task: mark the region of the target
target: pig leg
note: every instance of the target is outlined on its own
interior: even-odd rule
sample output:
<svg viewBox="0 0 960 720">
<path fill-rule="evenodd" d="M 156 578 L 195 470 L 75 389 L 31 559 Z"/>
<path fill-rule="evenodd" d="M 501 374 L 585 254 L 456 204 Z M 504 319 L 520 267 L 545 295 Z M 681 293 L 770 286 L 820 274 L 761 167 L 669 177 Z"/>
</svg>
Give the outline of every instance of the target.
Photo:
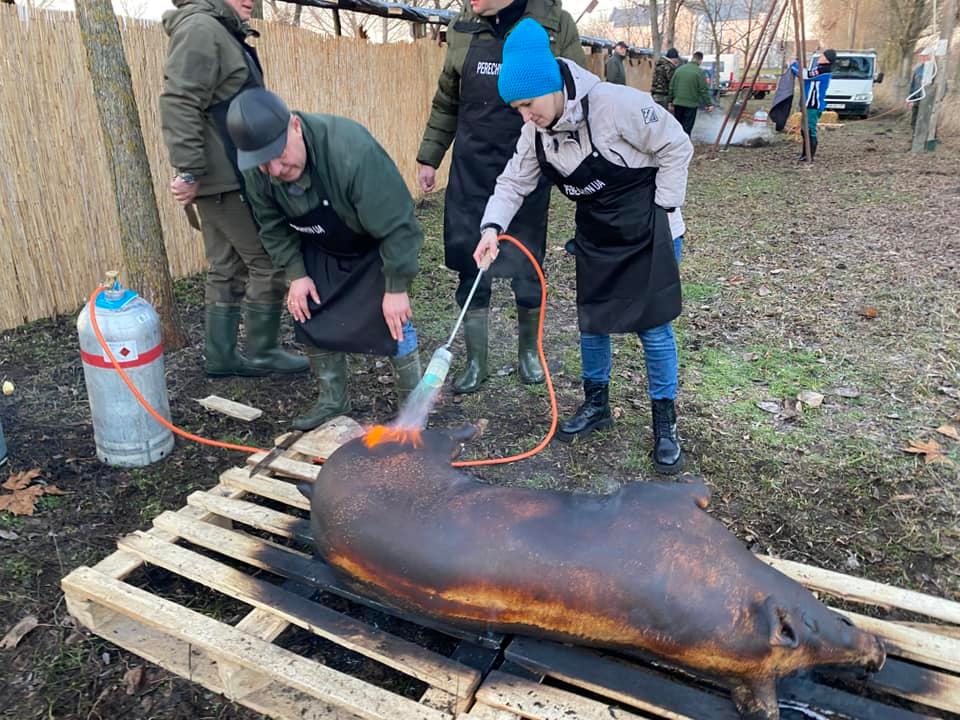
<svg viewBox="0 0 960 720">
<path fill-rule="evenodd" d="M 780 720 L 775 680 L 770 678 L 747 681 L 733 688 L 731 693 L 734 704 L 743 720 Z"/>
</svg>

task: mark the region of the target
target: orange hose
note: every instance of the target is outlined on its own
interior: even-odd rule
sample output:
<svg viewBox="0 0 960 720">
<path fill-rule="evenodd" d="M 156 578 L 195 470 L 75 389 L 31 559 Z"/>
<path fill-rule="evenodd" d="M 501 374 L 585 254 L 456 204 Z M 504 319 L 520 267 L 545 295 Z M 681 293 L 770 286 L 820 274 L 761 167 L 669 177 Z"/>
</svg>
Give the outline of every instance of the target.
<svg viewBox="0 0 960 720">
<path fill-rule="evenodd" d="M 547 292 L 546 280 L 542 270 L 535 258 L 515 237 L 503 233 L 497 240 L 506 240 L 512 243 L 524 254 L 534 267 L 541 284 L 541 298 L 537 344 L 539 358 L 544 371 L 551 407 L 551 424 L 548 433 L 538 445 L 530 450 L 519 454 L 501 458 L 492 458 L 483 460 L 461 461 L 451 463 L 456 467 L 469 467 L 510 463 L 531 457 L 544 449 L 553 438 L 558 424 L 558 410 L 555 392 L 543 348 L 543 337 Z M 208 439 L 185 431 L 175 426 L 155 410 L 142 395 L 119 364 L 103 335 L 96 320 L 95 301 L 107 286 L 100 286 L 89 297 L 89 306 L 91 325 L 97 339 L 117 373 L 139 402 L 156 421 L 179 436 L 205 445 L 248 453 L 262 453 L 268 451 L 258 448 Z M 314 463 L 321 465 L 326 458 L 314 458 Z"/>
<path fill-rule="evenodd" d="M 543 333 L 545 318 L 547 291 L 547 286 L 545 277 L 539 263 L 526 247 L 513 236 L 506 234 L 500 234 L 498 240 L 506 240 L 512 243 L 524 254 L 534 267 L 541 283 L 541 297 L 537 343 L 538 355 L 545 374 L 545 380 L 550 400 L 551 410 L 551 423 L 548 433 L 538 445 L 532 449 L 519 454 L 501 458 L 494 458 L 483 460 L 459 461 L 451 463 L 455 467 L 471 467 L 511 463 L 531 457 L 544 449 L 554 437 L 558 423 L 558 412 L 556 396 L 543 348 Z"/>
<path fill-rule="evenodd" d="M 249 453 L 261 453 L 266 451 L 259 448 L 217 441 L 201 437 L 178 428 L 161 415 L 151 406 L 132 382 L 120 365 L 106 341 L 100 329 L 96 319 L 95 302 L 99 295 L 105 290 L 107 286 L 100 286 L 91 295 L 89 299 L 89 309 L 91 324 L 97 339 L 117 373 L 147 412 L 159 423 L 181 437 L 206 445 Z"/>
</svg>

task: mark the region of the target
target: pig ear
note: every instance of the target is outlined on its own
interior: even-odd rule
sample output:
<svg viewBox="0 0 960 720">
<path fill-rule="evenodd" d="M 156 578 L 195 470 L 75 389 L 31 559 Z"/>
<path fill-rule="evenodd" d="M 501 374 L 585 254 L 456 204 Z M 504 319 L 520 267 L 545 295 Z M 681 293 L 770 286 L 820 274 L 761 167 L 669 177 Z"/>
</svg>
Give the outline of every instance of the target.
<svg viewBox="0 0 960 720">
<path fill-rule="evenodd" d="M 790 612 L 775 602 L 772 596 L 768 596 L 764 604 L 769 628 L 768 640 L 771 646 L 782 646 L 790 648 L 795 648 L 799 646 L 799 628 L 792 620 Z"/>
<path fill-rule="evenodd" d="M 297 488 L 301 494 L 305 496 L 308 500 L 312 500 L 312 493 L 313 487 L 312 483 L 305 482 L 297 483 Z"/>
</svg>

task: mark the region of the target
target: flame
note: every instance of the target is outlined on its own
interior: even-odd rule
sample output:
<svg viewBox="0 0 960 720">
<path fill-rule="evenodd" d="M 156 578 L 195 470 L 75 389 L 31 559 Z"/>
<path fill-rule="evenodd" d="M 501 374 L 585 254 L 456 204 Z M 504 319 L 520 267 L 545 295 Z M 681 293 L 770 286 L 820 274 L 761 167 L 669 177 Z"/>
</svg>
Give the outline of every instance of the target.
<svg viewBox="0 0 960 720">
<path fill-rule="evenodd" d="M 368 448 L 372 448 L 378 445 L 386 443 L 396 443 L 413 446 L 414 448 L 418 448 L 422 446 L 422 438 L 420 430 L 415 428 L 407 428 L 389 427 L 381 425 L 375 425 L 368 429 L 364 437 L 364 443 Z"/>
</svg>

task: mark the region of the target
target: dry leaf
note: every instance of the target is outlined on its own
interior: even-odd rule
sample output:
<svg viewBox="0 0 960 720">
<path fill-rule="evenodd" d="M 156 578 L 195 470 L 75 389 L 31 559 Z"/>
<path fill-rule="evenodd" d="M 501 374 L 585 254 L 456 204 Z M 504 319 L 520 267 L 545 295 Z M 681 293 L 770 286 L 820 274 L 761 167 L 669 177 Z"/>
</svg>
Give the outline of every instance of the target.
<svg viewBox="0 0 960 720">
<path fill-rule="evenodd" d="M 66 493 L 54 485 L 49 485 L 43 487 L 44 494 L 51 495 L 65 495 Z"/>
<path fill-rule="evenodd" d="M 0 648 L 5 650 L 15 648 L 26 635 L 38 626 L 38 619 L 32 615 L 28 615 L 19 621 L 0 641 Z"/>
<path fill-rule="evenodd" d="M 833 393 L 841 397 L 851 399 L 859 397 L 861 393 L 857 388 L 849 386 L 842 386 L 834 389 Z"/>
<path fill-rule="evenodd" d="M 613 418 L 618 420 L 623 417 L 624 412 L 623 407 L 615 406 L 612 411 Z"/>
<path fill-rule="evenodd" d="M 30 485 L 32 481 L 41 475 L 41 471 L 38 467 L 30 470 L 24 471 L 11 475 L 0 487 L 9 490 L 15 491 L 26 487 Z"/>
<path fill-rule="evenodd" d="M 814 391 L 804 390 L 797 395 L 797 400 L 810 407 L 813 408 L 819 407 L 822 403 L 824 399 L 824 395 L 821 394 Z"/>
<path fill-rule="evenodd" d="M 126 694 L 131 695 L 136 694 L 138 690 L 143 683 L 145 675 L 144 666 L 136 666 L 127 671 L 123 677 L 123 682 L 126 687 Z"/>
<path fill-rule="evenodd" d="M 960 433 L 954 426 L 948 425 L 943 425 L 938 427 L 936 431 L 941 434 L 952 439 L 960 441 Z"/>
<path fill-rule="evenodd" d="M 943 454 L 942 448 L 938 442 L 934 440 L 925 441 L 915 440 L 910 440 L 910 447 L 903 448 L 904 453 L 905 452 L 924 456 L 925 463 L 933 463 L 953 466 L 953 462 Z"/>
<path fill-rule="evenodd" d="M 797 400 L 790 398 L 786 398 L 783 402 L 783 409 L 782 414 L 786 419 L 794 418 L 802 414 L 803 408 L 803 403 Z"/>
<path fill-rule="evenodd" d="M 900 495 L 896 495 L 891 497 L 891 501 L 895 502 L 899 502 L 911 500 L 915 500 L 917 496 L 913 494 L 902 494 Z"/>
<path fill-rule="evenodd" d="M 762 401 L 755 403 L 757 407 L 762 410 L 769 413 L 776 414 L 780 413 L 781 409 L 780 403 L 775 401 Z"/>
<path fill-rule="evenodd" d="M 0 539 L 9 540 L 15 540 L 19 538 L 18 534 L 12 531 L 6 530 L 0 528 Z"/>
<path fill-rule="evenodd" d="M 872 306 L 867 306 L 862 308 L 859 312 L 861 316 L 867 319 L 874 319 L 878 317 L 878 312 L 876 308 Z"/>
</svg>

